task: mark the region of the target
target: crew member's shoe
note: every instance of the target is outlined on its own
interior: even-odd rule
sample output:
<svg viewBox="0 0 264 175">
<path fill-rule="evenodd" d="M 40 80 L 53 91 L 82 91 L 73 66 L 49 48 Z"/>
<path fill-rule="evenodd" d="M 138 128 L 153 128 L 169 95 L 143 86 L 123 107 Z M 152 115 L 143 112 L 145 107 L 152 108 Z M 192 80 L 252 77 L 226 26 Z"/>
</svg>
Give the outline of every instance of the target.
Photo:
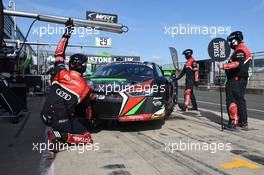
<svg viewBox="0 0 264 175">
<path fill-rule="evenodd" d="M 85 132 L 82 134 L 72 134 L 68 133 L 67 136 L 67 141 L 68 143 L 81 144 L 88 144 L 93 143 L 92 137 L 91 136 L 89 132 Z"/>
<path fill-rule="evenodd" d="M 198 108 L 196 107 L 191 107 L 193 108 L 188 108 L 188 110 L 196 110 L 197 112 Z"/>
<path fill-rule="evenodd" d="M 58 153 L 60 151 L 59 144 L 60 146 L 59 138 L 54 134 L 56 133 L 53 133 L 58 131 L 53 131 L 52 129 L 48 131 L 47 134 L 48 146 L 48 150 L 54 153 Z"/>
<path fill-rule="evenodd" d="M 228 123 L 228 126 L 227 124 L 225 129 L 232 131 L 236 131 L 237 129 L 237 125 L 231 124 L 233 123 Z"/>
<path fill-rule="evenodd" d="M 248 123 L 247 122 L 245 123 L 239 123 L 238 126 L 243 130 L 248 130 Z"/>
<path fill-rule="evenodd" d="M 184 104 L 180 103 L 178 105 L 181 110 L 182 111 L 186 111 L 187 108 Z"/>
<path fill-rule="evenodd" d="M 228 124 L 226 124 L 224 128 L 231 131 L 237 131 L 238 130 L 237 126 L 239 125 L 235 123 L 235 120 L 229 120 Z"/>
</svg>

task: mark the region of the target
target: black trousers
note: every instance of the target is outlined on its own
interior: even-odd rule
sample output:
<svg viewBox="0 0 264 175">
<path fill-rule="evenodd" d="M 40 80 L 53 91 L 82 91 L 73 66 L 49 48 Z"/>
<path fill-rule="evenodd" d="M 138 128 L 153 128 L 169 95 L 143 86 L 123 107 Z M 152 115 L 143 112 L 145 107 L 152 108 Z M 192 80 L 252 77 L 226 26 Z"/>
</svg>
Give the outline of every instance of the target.
<svg viewBox="0 0 264 175">
<path fill-rule="evenodd" d="M 65 110 L 61 110 L 56 112 L 58 114 L 56 114 L 52 116 L 51 126 L 54 130 L 65 133 L 77 134 L 81 134 L 87 130 L 81 122 L 80 122 L 78 117 L 69 115 Z"/>
<path fill-rule="evenodd" d="M 47 124 L 47 122 L 44 122 L 45 124 L 49 126 L 53 129 L 62 133 L 81 134 L 86 131 L 87 131 L 86 127 L 79 121 L 79 117 L 75 116 L 74 111 L 71 110 L 69 111 L 66 106 L 62 103 L 55 103 L 57 104 L 50 105 L 42 110 L 41 114 L 42 118 L 41 116 L 42 120 L 44 115 L 45 118 L 50 118 L 50 120 Z"/>
<path fill-rule="evenodd" d="M 247 113 L 247 105 L 245 97 L 246 88 L 248 81 L 247 77 L 246 79 L 243 79 L 239 80 L 240 84 L 241 95 L 241 99 L 238 103 L 240 107 L 238 110 L 239 119 L 239 123 L 243 124 L 246 123 L 247 123 L 248 114 Z"/>
<path fill-rule="evenodd" d="M 192 87 L 191 91 L 191 95 L 190 95 L 192 106 L 195 108 L 197 108 L 196 98 L 195 97 L 194 92 Z"/>
<path fill-rule="evenodd" d="M 239 123 L 242 124 L 247 123 L 247 107 L 245 97 L 245 92 L 247 84 L 247 79 L 242 79 L 238 80 L 229 80 L 227 81 L 225 90 L 226 92 L 226 100 L 227 112 L 229 116 L 229 124 L 231 121 L 230 113 L 229 111 L 229 107 L 231 103 L 235 103 L 237 106 L 237 111 L 239 118 Z"/>
</svg>

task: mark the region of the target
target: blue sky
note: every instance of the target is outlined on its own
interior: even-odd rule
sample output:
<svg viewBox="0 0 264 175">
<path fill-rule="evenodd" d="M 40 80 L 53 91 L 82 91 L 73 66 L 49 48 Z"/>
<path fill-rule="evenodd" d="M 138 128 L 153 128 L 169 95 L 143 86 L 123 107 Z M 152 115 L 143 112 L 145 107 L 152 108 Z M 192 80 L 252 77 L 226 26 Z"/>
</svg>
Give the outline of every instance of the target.
<svg viewBox="0 0 264 175">
<path fill-rule="evenodd" d="M 115 55 L 136 55 L 140 56 L 145 60 L 151 60 L 160 63 L 171 63 L 168 47 L 171 46 L 175 47 L 179 53 L 180 61 L 184 61 L 181 52 L 188 47 L 194 49 L 194 56 L 198 59 L 204 59 L 208 58 L 207 49 L 208 43 L 213 38 L 209 35 L 179 35 L 172 37 L 165 33 L 164 27 L 173 26 L 179 27 L 179 25 L 187 26 L 226 27 L 231 27 L 231 31 L 239 30 L 243 31 L 245 38 L 245 42 L 252 52 L 264 50 L 264 0 L 249 0 L 245 1 L 237 0 L 223 0 L 219 1 L 205 0 L 180 0 L 118 0 L 76 0 L 72 1 L 66 0 L 63 1 L 59 0 L 26 0 L 22 1 L 16 0 L 16 7 L 18 11 L 24 11 L 38 13 L 64 16 L 68 17 L 85 18 L 85 13 L 87 10 L 104 12 L 118 14 L 120 23 L 127 25 L 129 28 L 129 32 L 125 34 L 113 34 L 105 32 L 100 32 L 100 36 L 108 36 L 113 38 L 113 49 L 86 49 L 84 53 L 93 54 L 102 51 L 110 52 Z M 59 35 L 46 35 L 40 38 L 32 33 L 27 40 L 34 41 L 38 40 L 46 42 L 57 42 L 60 37 Z M 72 37 L 70 43 L 75 44 L 92 44 L 95 36 L 91 36 L 82 38 L 76 36 Z M 23 32 L 26 32 L 32 20 L 29 19 L 17 18 L 17 22 Z M 37 22 L 33 27 L 47 26 L 47 23 Z M 227 34 L 222 34 L 215 36 L 226 38 Z M 77 48 L 75 52 L 81 52 Z M 7 0 L 3 2 L 7 4 Z"/>
</svg>

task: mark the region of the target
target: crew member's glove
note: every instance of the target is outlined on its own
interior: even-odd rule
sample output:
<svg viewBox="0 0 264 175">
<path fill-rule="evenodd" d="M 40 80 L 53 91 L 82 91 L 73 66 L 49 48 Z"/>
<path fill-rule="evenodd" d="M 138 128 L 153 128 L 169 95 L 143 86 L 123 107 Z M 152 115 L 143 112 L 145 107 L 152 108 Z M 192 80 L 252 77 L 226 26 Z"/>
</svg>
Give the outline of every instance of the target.
<svg viewBox="0 0 264 175">
<path fill-rule="evenodd" d="M 199 82 L 198 81 L 194 81 L 196 82 L 194 83 L 197 88 L 199 84 Z"/>
<path fill-rule="evenodd" d="M 73 33 L 74 27 L 73 20 L 70 18 L 66 21 L 65 26 L 65 32 L 63 36 L 69 38 L 70 38 L 72 31 Z"/>
</svg>

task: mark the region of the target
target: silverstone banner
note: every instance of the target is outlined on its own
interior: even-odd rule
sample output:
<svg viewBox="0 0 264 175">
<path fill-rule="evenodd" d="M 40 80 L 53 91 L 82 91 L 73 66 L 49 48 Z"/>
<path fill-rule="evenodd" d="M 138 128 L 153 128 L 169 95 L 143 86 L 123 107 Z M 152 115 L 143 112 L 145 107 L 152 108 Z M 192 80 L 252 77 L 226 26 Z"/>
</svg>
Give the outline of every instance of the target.
<svg viewBox="0 0 264 175">
<path fill-rule="evenodd" d="M 103 56 L 91 55 L 87 55 L 88 60 L 87 63 L 90 64 L 103 64 L 119 61 L 140 61 L 140 57 L 138 56 Z"/>
<path fill-rule="evenodd" d="M 117 56 L 119 55 L 105 56 L 93 55 L 89 54 L 91 55 L 86 55 L 87 57 L 87 63 L 90 64 L 104 64 L 119 61 L 140 61 L 140 56 Z M 55 60 L 54 56 L 54 52 L 52 51 L 53 52 L 48 52 L 48 56 L 46 58 L 45 62 L 49 64 L 53 64 L 54 60 Z M 66 53 L 65 58 L 66 65 L 68 62 L 71 54 L 73 53 Z M 40 59 L 40 64 L 43 64 L 42 59 Z"/>
</svg>

